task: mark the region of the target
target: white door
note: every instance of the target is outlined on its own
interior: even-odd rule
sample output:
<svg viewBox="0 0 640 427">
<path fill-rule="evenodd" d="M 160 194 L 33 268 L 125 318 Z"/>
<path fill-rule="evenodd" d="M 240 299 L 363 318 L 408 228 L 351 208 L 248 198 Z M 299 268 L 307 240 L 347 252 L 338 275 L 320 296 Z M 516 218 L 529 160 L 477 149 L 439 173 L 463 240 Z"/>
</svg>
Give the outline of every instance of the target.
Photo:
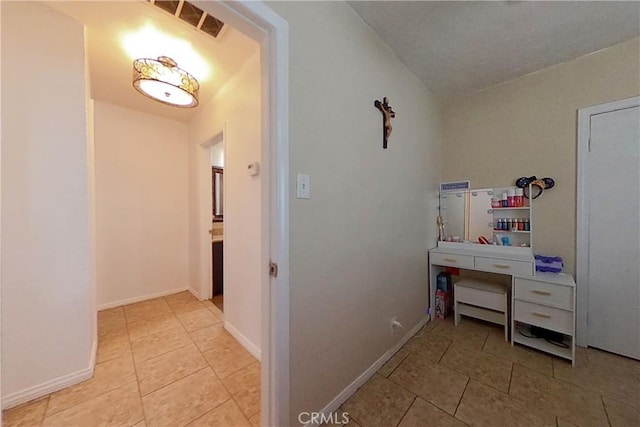
<svg viewBox="0 0 640 427">
<path fill-rule="evenodd" d="M 587 174 L 585 178 L 588 215 L 588 276 L 589 280 L 588 323 L 588 345 L 640 360 L 640 190 L 640 106 L 591 115 L 590 128 L 590 144 L 587 156 Z"/>
</svg>

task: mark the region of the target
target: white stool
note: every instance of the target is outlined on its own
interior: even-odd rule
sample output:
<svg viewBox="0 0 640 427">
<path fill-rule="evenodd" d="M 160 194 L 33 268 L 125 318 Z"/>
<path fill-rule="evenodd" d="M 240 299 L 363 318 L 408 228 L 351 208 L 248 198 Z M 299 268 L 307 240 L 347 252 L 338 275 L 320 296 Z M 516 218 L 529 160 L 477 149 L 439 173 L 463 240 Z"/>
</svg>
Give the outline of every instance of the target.
<svg viewBox="0 0 640 427">
<path fill-rule="evenodd" d="M 454 299 L 455 325 L 457 326 L 460 320 L 460 316 L 463 315 L 476 318 L 504 326 L 505 337 L 505 341 L 508 341 L 508 295 L 506 286 L 499 284 L 469 279 L 465 279 L 454 283 Z"/>
</svg>

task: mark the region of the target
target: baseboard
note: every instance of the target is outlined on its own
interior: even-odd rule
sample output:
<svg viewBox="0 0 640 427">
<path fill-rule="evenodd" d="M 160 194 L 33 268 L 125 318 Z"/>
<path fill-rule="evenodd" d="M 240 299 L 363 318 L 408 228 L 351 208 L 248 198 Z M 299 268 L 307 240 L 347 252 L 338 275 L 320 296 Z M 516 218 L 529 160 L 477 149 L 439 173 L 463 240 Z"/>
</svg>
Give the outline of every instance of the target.
<svg viewBox="0 0 640 427">
<path fill-rule="evenodd" d="M 87 380 L 93 376 L 97 354 L 97 337 L 93 340 L 89 364 L 87 368 L 51 380 L 2 397 L 2 403 L 1 405 L 3 410 L 11 408 L 60 390 Z"/>
<path fill-rule="evenodd" d="M 156 298 L 162 297 L 176 293 L 191 290 L 189 287 L 181 287 L 157 293 L 151 294 L 130 298 L 108 303 L 102 304 L 97 307 L 98 311 L 104 310 L 143 301 Z"/>
<path fill-rule="evenodd" d="M 331 414 L 334 412 L 365 383 L 398 351 L 417 333 L 428 320 L 428 316 L 419 322 L 410 330 L 392 347 L 377 360 L 358 377 L 341 392 L 328 404 L 319 412 L 322 414 L 321 419 L 328 420 Z M 320 424 L 310 422 L 305 425 L 306 427 L 317 426 Z"/>
<path fill-rule="evenodd" d="M 200 293 L 193 288 L 190 287 L 188 290 L 194 297 L 200 301 L 203 301 L 203 298 L 200 297 Z"/>
<path fill-rule="evenodd" d="M 224 328 L 250 353 L 259 361 L 261 361 L 261 350 L 250 341 L 249 339 L 233 326 L 229 322 L 225 321 L 224 324 Z"/>
</svg>

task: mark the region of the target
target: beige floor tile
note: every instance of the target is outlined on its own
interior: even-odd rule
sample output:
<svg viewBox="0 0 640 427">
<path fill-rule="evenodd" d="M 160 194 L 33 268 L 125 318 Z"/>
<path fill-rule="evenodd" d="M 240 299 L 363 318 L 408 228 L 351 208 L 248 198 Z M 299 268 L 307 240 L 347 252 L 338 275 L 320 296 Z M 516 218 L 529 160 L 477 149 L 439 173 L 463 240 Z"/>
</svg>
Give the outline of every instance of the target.
<svg viewBox="0 0 640 427">
<path fill-rule="evenodd" d="M 217 347 L 229 345 L 229 343 L 236 342 L 236 340 L 224 329 L 224 325 L 222 323 L 218 323 L 211 326 L 207 327 L 191 332 L 190 335 L 197 347 L 203 352 L 213 349 Z"/>
<path fill-rule="evenodd" d="M 229 400 L 188 425 L 190 427 L 251 427 L 250 423 L 232 399 Z"/>
<path fill-rule="evenodd" d="M 196 297 L 188 291 L 184 291 L 182 292 L 181 292 L 165 296 L 164 298 L 169 304 L 170 305 L 184 302 L 193 301 L 198 301 Z"/>
<path fill-rule="evenodd" d="M 173 299 L 166 299 L 173 311 L 177 315 L 182 315 L 190 313 L 198 310 L 207 309 L 200 301 L 193 297 L 194 298 L 181 300 Z"/>
<path fill-rule="evenodd" d="M 140 422 L 133 427 L 146 427 L 147 425 L 145 420 L 144 420 Z"/>
<path fill-rule="evenodd" d="M 149 315 L 145 317 L 138 317 L 128 323 L 128 331 L 130 340 L 135 340 L 164 330 L 182 325 L 173 312 L 162 312 L 155 315 Z"/>
<path fill-rule="evenodd" d="M 603 400 L 607 414 L 611 427 L 640 426 L 640 409 L 603 397 Z"/>
<path fill-rule="evenodd" d="M 399 365 L 389 378 L 396 383 L 427 401 L 453 415 L 462 395 L 469 378 L 468 377 L 443 366 L 431 363 L 425 360 L 418 354 L 411 354 Z"/>
<path fill-rule="evenodd" d="M 117 334 L 127 333 L 126 322 L 124 310 L 121 306 L 117 308 L 111 309 L 98 312 L 98 333 L 100 337 L 108 334 L 112 334 L 119 335 Z"/>
<path fill-rule="evenodd" d="M 598 394 L 545 375 L 533 370 L 514 364 L 509 395 L 526 402 L 532 407 L 536 407 L 542 410 L 579 425 L 606 425 L 607 422 L 603 404 Z"/>
<path fill-rule="evenodd" d="M 574 368 L 568 362 L 558 359 L 554 359 L 553 364 L 555 377 L 563 381 L 571 383 L 601 394 L 607 397 L 632 406 L 640 407 L 640 362 L 594 349 L 583 349 L 578 355 Z"/>
<path fill-rule="evenodd" d="M 127 356 L 131 356 L 131 349 L 128 335 L 125 329 L 125 333 L 110 333 L 98 337 L 97 359 L 97 363 L 100 363 L 120 357 Z"/>
<path fill-rule="evenodd" d="M 149 300 L 124 306 L 124 312 L 127 322 L 143 319 L 156 316 L 162 313 L 167 313 L 171 312 L 171 308 L 164 298 L 158 298 Z"/>
<path fill-rule="evenodd" d="M 442 336 L 446 339 L 451 340 L 459 344 L 471 347 L 478 350 L 481 350 L 488 335 L 492 329 L 500 328 L 499 326 L 493 325 L 467 318 L 463 318 L 457 327 L 454 324 L 452 319 L 441 320 L 436 323 L 429 334 Z"/>
<path fill-rule="evenodd" d="M 457 419 L 431 404 L 418 397 L 417 397 L 405 415 L 398 427 L 421 427 L 430 425 L 444 427 L 463 427 L 466 425 Z"/>
<path fill-rule="evenodd" d="M 490 332 L 482 351 L 510 361 L 519 363 L 521 365 L 540 372 L 550 376 L 554 375 L 553 374 L 552 358 L 548 355 L 518 344 L 511 345 L 510 343 L 504 341 L 504 336 L 500 330 L 499 333 Z"/>
<path fill-rule="evenodd" d="M 132 350 L 135 362 L 139 363 L 181 347 L 183 347 L 191 343 L 190 337 L 181 325 L 168 329 L 131 341 Z"/>
<path fill-rule="evenodd" d="M 48 417 L 44 421 L 44 426 L 51 427 L 77 427 L 100 426 L 116 426 L 120 427 L 133 426 L 143 420 L 144 416 L 136 382 L 119 388 Z"/>
<path fill-rule="evenodd" d="M 390 375 L 411 352 L 407 348 L 402 348 L 397 352 L 378 370 L 378 374 L 387 377 Z"/>
<path fill-rule="evenodd" d="M 250 418 L 260 411 L 261 393 L 260 363 L 254 363 L 228 376 L 222 380 L 223 383 L 236 402 L 238 406 L 246 417 Z"/>
<path fill-rule="evenodd" d="M 129 356 L 124 356 L 119 358 L 102 363 L 96 365 L 93 378 L 78 384 L 51 394 L 46 413 L 47 417 L 59 412 L 95 398 L 132 382 L 136 382 L 136 376 L 132 358 Z"/>
<path fill-rule="evenodd" d="M 2 425 L 5 427 L 26 427 L 39 426 L 43 420 L 48 401 L 48 396 L 4 411 L 2 413 Z"/>
<path fill-rule="evenodd" d="M 379 375 L 375 374 L 372 378 L 363 385 L 342 407 L 345 412 L 358 423 L 362 425 L 374 427 L 379 426 L 396 426 L 404 414 L 410 406 L 416 396 L 389 380 Z"/>
<path fill-rule="evenodd" d="M 571 422 L 565 420 L 561 418 L 557 417 L 557 427 L 580 427 L 575 424 Z"/>
<path fill-rule="evenodd" d="M 206 361 L 193 343 L 186 346 L 136 364 L 136 368 L 141 395 L 144 396 L 154 391 L 193 373 L 198 371 L 208 366 Z"/>
<path fill-rule="evenodd" d="M 217 379 L 211 368 L 206 368 L 143 397 L 142 401 L 148 427 L 157 426 L 174 426 L 185 425 L 205 414 L 231 398 L 221 381 Z"/>
<path fill-rule="evenodd" d="M 509 384 L 513 362 L 454 342 L 449 348 L 442 358 L 439 363 L 444 366 L 470 377 L 482 383 L 493 387 L 505 393 L 509 392 Z"/>
<path fill-rule="evenodd" d="M 185 314 L 178 316 L 180 321 L 188 332 L 192 332 L 199 329 L 219 323 L 221 321 L 209 310 L 205 309 L 201 309 L 196 311 Z"/>
<path fill-rule="evenodd" d="M 262 427 L 261 424 L 261 412 L 259 412 L 253 416 L 249 421 L 251 425 L 251 427 Z"/>
<path fill-rule="evenodd" d="M 202 353 L 209 364 L 213 369 L 218 377 L 222 379 L 237 371 L 257 361 L 244 347 L 234 340 L 223 346 L 219 346 Z"/>
<path fill-rule="evenodd" d="M 555 426 L 556 422 L 555 414 L 533 413 L 533 406 L 525 402 L 520 401 L 506 394 L 471 379 L 466 389 L 455 415 L 460 420 L 472 426 L 484 426 L 488 427 L 499 426 L 521 427 L 538 426 Z"/>
<path fill-rule="evenodd" d="M 426 333 L 417 338 L 413 338 L 405 344 L 404 348 L 421 355 L 426 360 L 433 363 L 437 363 L 448 349 L 452 342 L 446 335 Z"/>
</svg>

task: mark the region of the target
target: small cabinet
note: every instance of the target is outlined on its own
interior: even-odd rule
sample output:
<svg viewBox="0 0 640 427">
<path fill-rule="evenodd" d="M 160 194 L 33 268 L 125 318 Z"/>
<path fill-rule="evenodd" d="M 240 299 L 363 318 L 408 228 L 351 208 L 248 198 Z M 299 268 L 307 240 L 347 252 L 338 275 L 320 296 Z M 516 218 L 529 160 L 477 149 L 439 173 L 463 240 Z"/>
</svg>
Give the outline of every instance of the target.
<svg viewBox="0 0 640 427">
<path fill-rule="evenodd" d="M 575 283 L 572 276 L 567 274 L 558 274 L 537 272 L 535 276 L 525 278 L 514 276 L 513 283 L 512 345 L 516 343 L 534 348 L 570 360 L 573 364 L 575 360 Z"/>
</svg>

